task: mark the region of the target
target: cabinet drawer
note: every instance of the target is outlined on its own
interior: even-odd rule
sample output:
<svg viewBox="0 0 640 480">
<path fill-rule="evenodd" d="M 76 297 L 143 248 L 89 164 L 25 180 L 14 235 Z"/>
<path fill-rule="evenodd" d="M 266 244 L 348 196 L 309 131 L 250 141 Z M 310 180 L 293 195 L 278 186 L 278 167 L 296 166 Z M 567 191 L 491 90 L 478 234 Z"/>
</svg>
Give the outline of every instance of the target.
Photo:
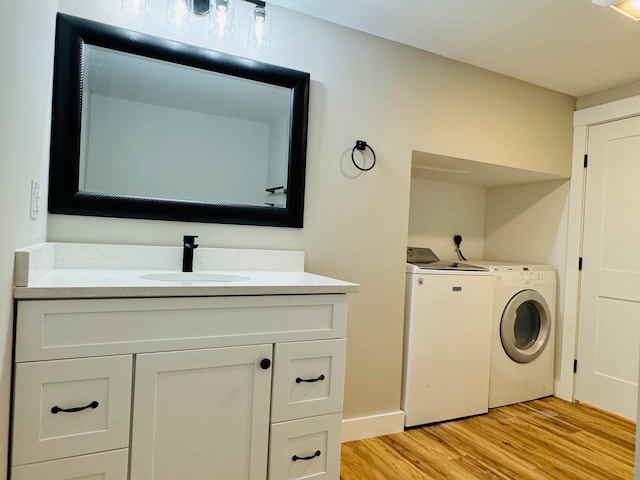
<svg viewBox="0 0 640 480">
<path fill-rule="evenodd" d="M 340 440 L 341 414 L 333 414 L 305 419 L 273 424 L 271 430 L 271 436 L 269 470 L 269 480 L 292 480 L 310 478 L 317 480 L 338 480 L 340 473 Z"/>
<path fill-rule="evenodd" d="M 16 373 L 12 464 L 17 465 L 128 447 L 130 416 L 132 356 L 121 356 L 25 363 L 16 364 Z"/>
<path fill-rule="evenodd" d="M 128 449 L 114 451 L 50 461 L 27 465 L 13 467 L 11 476 L 11 480 L 126 480 L 128 471 Z"/>
<path fill-rule="evenodd" d="M 258 344 L 340 338 L 346 336 L 346 294 L 333 295 L 291 295 L 232 297 L 147 298 L 19 301 L 17 309 L 15 356 L 18 362 L 102 356 Z"/>
<path fill-rule="evenodd" d="M 346 339 L 275 344 L 272 413 L 272 422 L 276 422 L 324 414 L 341 412 L 343 403 L 345 358 L 346 354 Z"/>
</svg>

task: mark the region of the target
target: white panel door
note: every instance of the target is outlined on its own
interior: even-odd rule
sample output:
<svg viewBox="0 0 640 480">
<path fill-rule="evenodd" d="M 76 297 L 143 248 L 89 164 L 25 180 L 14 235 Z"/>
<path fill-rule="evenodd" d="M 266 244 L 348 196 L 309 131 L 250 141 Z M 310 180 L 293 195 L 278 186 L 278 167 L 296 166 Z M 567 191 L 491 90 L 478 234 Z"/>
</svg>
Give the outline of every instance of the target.
<svg viewBox="0 0 640 480">
<path fill-rule="evenodd" d="M 145 354 L 136 356 L 136 376 L 134 390 L 133 425 L 131 453 L 131 480 L 210 480 L 214 478 L 240 480 L 265 480 L 267 463 L 271 374 L 271 367 L 261 364 L 264 359 L 272 359 L 272 345 L 252 346 Z"/>
<path fill-rule="evenodd" d="M 583 264 L 579 319 L 578 364 L 576 383 L 576 399 L 633 420 L 637 413 L 637 391 L 640 332 L 640 212 L 640 119 L 636 117 L 591 127 L 589 135 L 583 242 Z"/>
</svg>

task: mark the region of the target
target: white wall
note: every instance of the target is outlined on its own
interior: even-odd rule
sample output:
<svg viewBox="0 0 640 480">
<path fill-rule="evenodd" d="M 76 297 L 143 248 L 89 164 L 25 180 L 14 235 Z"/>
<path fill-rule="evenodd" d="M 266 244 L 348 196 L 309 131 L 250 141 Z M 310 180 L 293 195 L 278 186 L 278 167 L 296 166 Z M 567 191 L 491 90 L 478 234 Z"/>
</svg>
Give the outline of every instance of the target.
<svg viewBox="0 0 640 480">
<path fill-rule="evenodd" d="M 46 233 L 46 202 L 50 117 L 52 66 L 54 38 L 54 18 L 58 2 L 40 2 L 35 9 L 31 3 L 18 0 L 3 0 L 0 5 L 0 63 L 2 70 L 0 77 L 0 198 L 0 478 L 6 478 L 11 366 L 13 305 L 12 296 L 14 249 L 44 241 Z M 41 182 L 42 209 L 38 220 L 29 220 L 31 177 Z"/>
<path fill-rule="evenodd" d="M 397 411 L 400 403 L 405 259 L 408 227 L 411 155 L 413 149 L 566 175 L 570 172 L 572 121 L 574 98 L 273 6 L 274 30 L 271 50 L 256 53 L 246 46 L 241 23 L 233 41 L 224 43 L 208 38 L 200 21 L 190 33 L 168 31 L 160 18 L 162 7 L 151 22 L 140 23 L 121 17 L 117 0 L 94 2 L 83 0 L 61 0 L 61 8 L 67 12 L 198 44 L 311 73 L 305 225 L 303 229 L 275 228 L 49 215 L 48 238 L 53 241 L 64 241 L 178 245 L 183 233 L 199 234 L 201 246 L 297 249 L 307 251 L 306 270 L 362 283 L 361 293 L 350 297 L 345 408 L 345 417 L 352 418 Z M 377 151 L 378 165 L 369 173 L 360 173 L 351 164 L 350 153 L 356 139 L 366 140 Z M 245 2 L 238 2 L 238 19 L 244 18 Z"/>
<path fill-rule="evenodd" d="M 409 215 L 408 246 L 429 247 L 442 259 L 457 259 L 453 235 L 460 234 L 463 238 L 461 249 L 466 259 L 483 259 L 485 236 L 485 211 L 487 196 L 487 189 L 481 186 L 460 184 L 438 181 L 412 176 Z"/>
</svg>

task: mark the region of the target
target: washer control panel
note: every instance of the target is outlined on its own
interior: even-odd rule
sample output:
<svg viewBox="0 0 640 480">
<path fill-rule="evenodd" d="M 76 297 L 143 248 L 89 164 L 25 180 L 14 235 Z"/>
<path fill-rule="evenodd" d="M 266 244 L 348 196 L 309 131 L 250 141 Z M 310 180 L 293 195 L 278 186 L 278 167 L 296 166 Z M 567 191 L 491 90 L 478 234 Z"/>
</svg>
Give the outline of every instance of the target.
<svg viewBox="0 0 640 480">
<path fill-rule="evenodd" d="M 499 267 L 497 266 L 492 268 L 494 274 L 496 279 L 496 287 L 511 285 L 521 286 L 527 288 L 532 288 L 555 287 L 556 283 L 556 273 L 554 267 L 544 266 L 525 266 L 519 267 L 511 266 Z"/>
</svg>

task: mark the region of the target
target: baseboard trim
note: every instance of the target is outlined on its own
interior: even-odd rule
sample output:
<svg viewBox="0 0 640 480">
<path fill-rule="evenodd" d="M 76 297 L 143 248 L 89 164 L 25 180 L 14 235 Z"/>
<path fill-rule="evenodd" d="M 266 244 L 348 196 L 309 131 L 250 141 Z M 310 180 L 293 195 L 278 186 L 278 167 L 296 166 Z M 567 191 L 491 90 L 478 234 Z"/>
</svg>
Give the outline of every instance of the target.
<svg viewBox="0 0 640 480">
<path fill-rule="evenodd" d="M 404 429 L 404 411 L 395 411 L 387 413 L 369 416 L 346 419 L 342 420 L 341 441 L 345 442 L 402 432 Z"/>
</svg>

